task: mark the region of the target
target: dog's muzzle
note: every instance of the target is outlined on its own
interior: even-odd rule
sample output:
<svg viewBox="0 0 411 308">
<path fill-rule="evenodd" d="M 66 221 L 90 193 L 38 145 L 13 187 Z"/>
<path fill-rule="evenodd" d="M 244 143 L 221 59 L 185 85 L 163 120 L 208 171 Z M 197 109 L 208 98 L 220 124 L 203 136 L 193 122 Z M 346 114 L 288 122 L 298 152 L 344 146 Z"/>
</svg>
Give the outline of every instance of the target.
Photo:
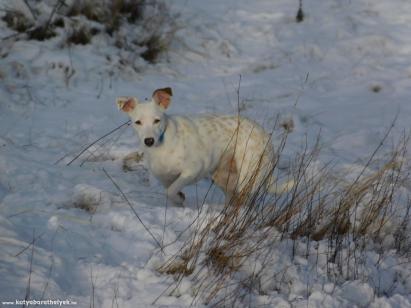
<svg viewBox="0 0 411 308">
<path fill-rule="evenodd" d="M 145 138 L 144 141 L 145 145 L 149 147 L 151 147 L 154 143 L 154 138 Z"/>
</svg>

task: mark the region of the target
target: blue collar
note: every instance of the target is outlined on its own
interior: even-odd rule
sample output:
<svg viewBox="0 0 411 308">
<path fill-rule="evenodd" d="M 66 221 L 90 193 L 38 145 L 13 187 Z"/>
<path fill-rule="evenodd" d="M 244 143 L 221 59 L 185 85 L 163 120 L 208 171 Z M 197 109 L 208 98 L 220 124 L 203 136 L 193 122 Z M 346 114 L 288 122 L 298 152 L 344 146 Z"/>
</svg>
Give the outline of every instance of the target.
<svg viewBox="0 0 411 308">
<path fill-rule="evenodd" d="M 159 139 L 159 143 L 163 143 L 164 141 L 164 139 L 165 133 L 167 129 L 168 124 L 167 121 L 163 131 L 160 135 L 158 141 Z"/>
<path fill-rule="evenodd" d="M 159 137 L 159 143 L 163 143 L 164 139 L 165 132 L 165 128 L 164 130 Z"/>
</svg>

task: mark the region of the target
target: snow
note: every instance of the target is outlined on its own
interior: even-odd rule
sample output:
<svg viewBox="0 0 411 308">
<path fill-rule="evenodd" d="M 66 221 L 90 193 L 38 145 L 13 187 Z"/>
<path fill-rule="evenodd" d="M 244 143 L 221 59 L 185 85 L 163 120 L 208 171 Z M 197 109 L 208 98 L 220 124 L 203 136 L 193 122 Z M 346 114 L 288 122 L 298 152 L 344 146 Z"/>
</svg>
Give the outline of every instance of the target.
<svg viewBox="0 0 411 308">
<path fill-rule="evenodd" d="M 301 147 L 306 137 L 312 146 L 321 129 L 321 153 L 316 163 L 320 167 L 330 161 L 348 178 L 356 177 L 397 116 L 389 143 L 393 143 L 409 130 L 411 111 L 409 96 L 411 88 L 411 3 L 406 0 L 360 0 L 303 1 L 305 19 L 300 25 L 295 22 L 297 1 L 239 0 L 217 1 L 195 1 L 178 0 L 166 2 L 173 13 L 177 15 L 177 30 L 169 50 L 156 65 L 149 64 L 129 51 L 119 51 L 104 35 L 97 35 L 89 45 L 62 46 L 63 32 L 48 41 L 2 40 L 0 47 L 0 241 L 0 301 L 24 300 L 30 277 L 30 299 L 55 299 L 76 301 L 78 307 L 111 307 L 186 306 L 203 304 L 194 297 L 194 279 L 186 276 L 172 295 L 168 289 L 174 282 L 173 276 L 160 273 L 156 270 L 190 238 L 187 229 L 197 216 L 212 219 L 223 207 L 223 195 L 206 180 L 185 189 L 186 208 L 165 207 L 166 199 L 161 186 L 139 163 L 128 172 L 123 171 L 122 158 L 139 147 L 139 143 L 132 129 L 126 126 L 93 147 L 70 166 L 65 165 L 87 145 L 127 120 L 114 104 L 117 96 L 132 95 L 144 99 L 156 88 L 172 86 L 174 94 L 170 113 L 193 114 L 205 112 L 228 114 L 237 112 L 236 90 L 241 73 L 241 112 L 270 129 L 275 118 L 293 119 L 295 126 L 285 150 L 286 157 L 292 157 Z M 279 240 L 264 276 L 261 294 L 250 294 L 243 304 L 247 306 L 302 307 L 411 307 L 411 267 L 409 257 L 400 255 L 390 248 L 394 238 L 386 236 L 382 248 L 369 242 L 360 257 L 363 276 L 344 280 L 332 279 L 327 275 L 326 240 L 311 246 L 307 259 L 305 240 Z M 262 261 L 258 257 L 243 265 L 239 275 L 257 271 Z M 131 205 L 159 243 L 166 246 L 164 253 L 131 211 Z M 103 167 L 116 182 L 130 201 L 130 206 L 103 172 Z M 14 33 L 0 20 L 0 38 Z M 13 1 L 28 17 L 32 16 L 22 1 Z M 343 271 L 352 274 L 357 270 L 351 262 Z M 0 0 L 0 8 L 11 8 L 11 1 Z M 44 2 L 41 6 L 46 17 L 51 6 Z M 293 244 L 297 246 L 295 257 L 291 252 Z M 129 64 L 122 64 L 120 59 L 127 59 Z M 205 204 L 200 214 L 198 206 Z"/>
<path fill-rule="evenodd" d="M 356 305 L 361 307 L 368 306 L 372 300 L 374 295 L 373 289 L 367 284 L 362 283 L 357 281 L 348 282 L 343 284 L 340 291 L 341 296 L 350 302 Z"/>
</svg>

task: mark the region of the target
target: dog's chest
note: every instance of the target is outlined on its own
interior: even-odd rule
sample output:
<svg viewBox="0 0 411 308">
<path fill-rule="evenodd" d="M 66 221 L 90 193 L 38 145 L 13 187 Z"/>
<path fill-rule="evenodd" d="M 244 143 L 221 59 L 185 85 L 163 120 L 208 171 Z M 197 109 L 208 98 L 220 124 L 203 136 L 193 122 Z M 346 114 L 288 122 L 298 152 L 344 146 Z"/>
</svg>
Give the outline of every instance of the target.
<svg viewBox="0 0 411 308">
<path fill-rule="evenodd" d="M 178 148 L 170 148 L 164 149 L 156 149 L 147 153 L 148 166 L 152 173 L 158 178 L 166 178 L 178 176 L 181 172 L 182 168 L 181 162 L 182 154 L 180 153 Z"/>
</svg>

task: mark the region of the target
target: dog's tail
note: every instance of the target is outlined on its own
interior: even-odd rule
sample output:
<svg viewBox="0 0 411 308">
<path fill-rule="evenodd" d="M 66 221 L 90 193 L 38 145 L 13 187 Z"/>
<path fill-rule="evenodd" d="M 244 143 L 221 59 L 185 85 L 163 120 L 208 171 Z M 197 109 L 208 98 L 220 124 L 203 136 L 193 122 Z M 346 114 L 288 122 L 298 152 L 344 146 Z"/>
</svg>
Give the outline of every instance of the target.
<svg viewBox="0 0 411 308">
<path fill-rule="evenodd" d="M 279 182 L 272 183 L 269 185 L 268 192 L 272 194 L 279 194 L 286 193 L 292 190 L 296 184 L 295 181 L 292 179 L 284 183 L 277 183 Z"/>
</svg>

